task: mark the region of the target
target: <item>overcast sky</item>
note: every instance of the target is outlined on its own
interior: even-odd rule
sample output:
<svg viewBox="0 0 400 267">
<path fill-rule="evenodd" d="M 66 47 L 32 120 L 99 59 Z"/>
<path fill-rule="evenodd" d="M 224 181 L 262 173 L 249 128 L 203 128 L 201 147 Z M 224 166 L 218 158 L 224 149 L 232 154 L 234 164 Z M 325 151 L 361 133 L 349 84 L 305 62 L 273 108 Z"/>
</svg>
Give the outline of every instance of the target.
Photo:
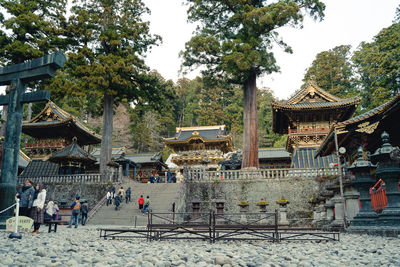
<svg viewBox="0 0 400 267">
<path fill-rule="evenodd" d="M 303 29 L 282 28 L 278 31 L 285 42 L 292 46 L 294 53 L 290 54 L 285 53 L 279 48 L 274 49 L 275 56 L 281 69 L 280 73 L 270 75 L 258 78 L 257 82 L 259 87 L 268 87 L 272 89 L 277 97 L 281 99 L 286 99 L 297 89 L 301 86 L 305 71 L 311 64 L 317 53 L 330 49 L 336 46 L 351 44 L 354 50 L 363 40 L 369 42 L 381 29 L 392 24 L 395 14 L 396 7 L 400 4 L 400 0 L 321 0 L 326 4 L 325 17 L 322 22 L 315 22 L 309 18 L 305 20 Z M 182 0 L 144 0 L 145 4 L 149 7 L 152 12 L 150 18 L 152 32 L 161 35 L 164 42 L 158 47 L 154 47 L 147 57 L 147 63 L 151 68 L 155 69 L 167 79 L 171 79 L 175 81 L 182 76 L 179 72 L 181 61 L 178 55 L 179 51 L 183 50 L 185 42 L 189 40 L 194 29 L 193 25 L 186 23 L 186 7 L 182 4 Z M 194 72 L 185 77 L 194 78 L 199 72 Z"/>
</svg>

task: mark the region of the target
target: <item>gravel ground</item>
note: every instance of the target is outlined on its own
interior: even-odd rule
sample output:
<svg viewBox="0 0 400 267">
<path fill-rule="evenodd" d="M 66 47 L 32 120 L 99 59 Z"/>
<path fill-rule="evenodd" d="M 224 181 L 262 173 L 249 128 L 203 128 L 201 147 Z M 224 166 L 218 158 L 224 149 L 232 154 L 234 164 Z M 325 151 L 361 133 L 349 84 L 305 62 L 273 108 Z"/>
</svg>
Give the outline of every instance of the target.
<svg viewBox="0 0 400 267">
<path fill-rule="evenodd" d="M 400 238 L 394 238 L 349 234 L 341 234 L 339 242 L 317 242 L 307 241 L 274 243 L 259 241 L 224 241 L 213 244 L 203 241 L 180 240 L 148 242 L 140 239 L 124 240 L 105 240 L 99 238 L 99 232 L 96 226 L 87 226 L 69 229 L 64 226 L 59 227 L 57 233 L 47 233 L 47 227 L 42 226 L 40 234 L 23 233 L 22 240 L 8 238 L 9 232 L 0 231 L 0 266 L 160 266 L 247 266 L 357 266 L 361 265 L 374 266 L 400 266 Z"/>
</svg>

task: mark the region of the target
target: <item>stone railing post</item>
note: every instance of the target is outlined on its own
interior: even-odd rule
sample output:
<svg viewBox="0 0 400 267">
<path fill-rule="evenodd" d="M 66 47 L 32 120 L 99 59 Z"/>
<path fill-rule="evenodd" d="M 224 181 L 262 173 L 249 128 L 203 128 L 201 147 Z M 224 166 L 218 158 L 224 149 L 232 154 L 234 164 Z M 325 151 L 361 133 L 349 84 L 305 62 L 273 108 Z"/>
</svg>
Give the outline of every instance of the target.
<svg viewBox="0 0 400 267">
<path fill-rule="evenodd" d="M 354 187 L 348 182 L 344 184 L 344 195 L 346 206 L 346 215 L 348 220 L 351 220 L 358 214 L 359 210 L 359 197 L 360 195 Z"/>
</svg>

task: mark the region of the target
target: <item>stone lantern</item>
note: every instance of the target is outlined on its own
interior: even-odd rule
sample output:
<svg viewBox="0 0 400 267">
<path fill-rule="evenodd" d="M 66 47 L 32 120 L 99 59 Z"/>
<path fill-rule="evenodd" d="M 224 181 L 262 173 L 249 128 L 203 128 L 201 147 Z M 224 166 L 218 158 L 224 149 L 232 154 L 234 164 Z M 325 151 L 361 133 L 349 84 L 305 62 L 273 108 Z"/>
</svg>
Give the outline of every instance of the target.
<svg viewBox="0 0 400 267">
<path fill-rule="evenodd" d="M 329 190 L 326 190 L 322 192 L 322 194 L 325 198 L 325 203 L 324 201 L 323 205 L 325 209 L 325 221 L 326 223 L 330 223 L 333 221 L 334 217 L 334 206 L 332 201 L 331 200 L 334 194 L 334 192 Z"/>
<path fill-rule="evenodd" d="M 245 224 L 247 223 L 247 218 L 246 213 L 248 212 L 249 208 L 249 203 L 246 201 L 240 201 L 238 204 L 238 205 L 240 208 L 240 223 Z"/>
<path fill-rule="evenodd" d="M 366 227 L 375 225 L 378 215 L 371 209 L 371 201 L 370 197 L 369 190 L 374 184 L 375 180 L 371 178 L 370 172 L 376 167 L 369 161 L 365 161 L 363 157 L 363 151 L 361 147 L 357 150 L 357 159 L 348 169 L 355 175 L 355 179 L 351 183 L 354 187 L 359 192 L 360 196 L 360 200 L 361 206 L 359 211 L 357 215 L 351 220 L 350 229 L 353 228 Z"/>
<path fill-rule="evenodd" d="M 392 147 L 389 141 L 389 134 L 383 132 L 381 136 L 382 140 L 382 147 L 377 149 L 375 153 L 371 157 L 372 162 L 377 165 L 376 176 L 384 181 L 386 186 L 387 206 L 382 212 L 379 216 L 378 221 L 379 225 L 386 226 L 393 226 L 400 227 L 400 196 L 399 187 L 400 168 L 399 164 L 400 160 L 400 149 L 397 147 Z"/>
<path fill-rule="evenodd" d="M 276 203 L 280 206 L 279 211 L 279 220 L 278 224 L 281 225 L 289 225 L 289 223 L 287 219 L 287 204 L 291 203 L 286 199 L 286 198 L 282 196 L 281 199 L 277 200 Z"/>
<path fill-rule="evenodd" d="M 266 207 L 270 204 L 262 198 L 261 201 L 256 202 L 256 205 L 260 208 L 259 212 L 261 213 L 260 216 L 261 218 L 259 222 L 261 224 L 267 224 L 268 221 L 265 215 L 265 214 L 267 211 Z"/>
</svg>

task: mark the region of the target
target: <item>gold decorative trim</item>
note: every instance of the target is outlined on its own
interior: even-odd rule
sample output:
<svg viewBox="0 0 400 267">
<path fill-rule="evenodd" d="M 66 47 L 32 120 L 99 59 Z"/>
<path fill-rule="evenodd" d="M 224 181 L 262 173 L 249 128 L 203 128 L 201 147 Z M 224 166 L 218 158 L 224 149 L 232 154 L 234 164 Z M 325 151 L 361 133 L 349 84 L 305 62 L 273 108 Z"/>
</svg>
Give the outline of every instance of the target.
<svg viewBox="0 0 400 267">
<path fill-rule="evenodd" d="M 199 132 L 198 131 L 194 131 L 193 130 L 192 135 L 199 135 Z"/>
<path fill-rule="evenodd" d="M 371 122 L 365 122 L 360 124 L 358 129 L 355 130 L 358 132 L 364 132 L 368 134 L 369 134 L 373 133 L 378 126 L 379 125 L 379 121 L 372 124 L 369 123 Z"/>
<path fill-rule="evenodd" d="M 177 127 L 176 130 L 177 134 L 180 131 L 188 131 L 205 130 L 212 130 L 219 129 L 224 130 L 226 126 L 224 125 L 218 125 L 214 126 L 202 126 L 184 127 Z"/>
</svg>

